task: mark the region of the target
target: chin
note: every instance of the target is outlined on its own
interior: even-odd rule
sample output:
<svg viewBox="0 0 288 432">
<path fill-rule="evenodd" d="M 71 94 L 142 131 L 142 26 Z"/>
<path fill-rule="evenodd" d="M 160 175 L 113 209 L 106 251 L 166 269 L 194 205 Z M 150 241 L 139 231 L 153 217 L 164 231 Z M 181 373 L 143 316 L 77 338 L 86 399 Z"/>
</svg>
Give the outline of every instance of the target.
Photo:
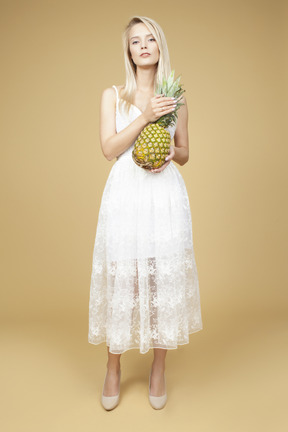
<svg viewBox="0 0 288 432">
<path fill-rule="evenodd" d="M 138 65 L 141 66 L 156 66 L 158 63 L 158 59 L 149 59 L 149 61 L 139 63 Z"/>
</svg>

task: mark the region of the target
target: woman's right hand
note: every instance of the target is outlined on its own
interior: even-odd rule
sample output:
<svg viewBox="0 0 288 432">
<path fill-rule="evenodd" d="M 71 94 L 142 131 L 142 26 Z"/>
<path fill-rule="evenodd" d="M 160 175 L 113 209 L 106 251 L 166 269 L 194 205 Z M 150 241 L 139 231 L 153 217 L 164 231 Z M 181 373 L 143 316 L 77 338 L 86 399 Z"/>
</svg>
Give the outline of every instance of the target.
<svg viewBox="0 0 288 432">
<path fill-rule="evenodd" d="M 144 118 L 146 119 L 147 123 L 154 122 L 160 118 L 161 117 L 175 110 L 176 104 L 178 99 L 171 97 L 166 97 L 160 94 L 161 95 L 157 95 L 150 99 L 144 112 L 143 113 Z"/>
</svg>

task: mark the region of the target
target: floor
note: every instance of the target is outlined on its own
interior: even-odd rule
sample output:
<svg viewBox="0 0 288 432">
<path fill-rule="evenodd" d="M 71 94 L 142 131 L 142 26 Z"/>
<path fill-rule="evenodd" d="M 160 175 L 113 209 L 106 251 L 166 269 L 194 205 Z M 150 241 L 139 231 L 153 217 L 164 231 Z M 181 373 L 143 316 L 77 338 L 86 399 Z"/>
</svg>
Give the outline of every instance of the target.
<svg viewBox="0 0 288 432">
<path fill-rule="evenodd" d="M 56 432 L 91 431 L 109 431 L 115 428 L 130 431 L 173 431 L 177 428 L 182 431 L 213 432 L 245 432 L 264 431 L 283 432 L 288 430 L 287 410 L 288 366 L 288 318 L 284 313 L 246 313 L 227 315 L 210 313 L 203 316 L 204 329 L 190 336 L 190 343 L 168 352 L 166 359 L 166 374 L 168 401 L 164 409 L 155 411 L 148 402 L 148 377 L 153 354 L 152 350 L 143 355 L 136 349 L 125 352 L 121 357 L 121 393 L 119 406 L 107 413 L 99 402 L 106 368 L 107 349 L 105 343 L 95 346 L 87 342 L 88 326 L 87 317 L 65 319 L 65 323 L 54 317 L 48 321 L 43 320 L 18 323 L 2 323 L 1 330 L 1 421 L 3 431 Z"/>
</svg>

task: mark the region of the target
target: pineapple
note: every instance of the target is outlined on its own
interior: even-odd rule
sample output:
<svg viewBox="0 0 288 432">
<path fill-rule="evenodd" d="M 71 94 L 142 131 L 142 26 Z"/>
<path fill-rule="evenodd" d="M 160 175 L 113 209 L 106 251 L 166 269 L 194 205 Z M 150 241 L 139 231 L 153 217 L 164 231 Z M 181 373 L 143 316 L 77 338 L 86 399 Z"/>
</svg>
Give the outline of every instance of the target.
<svg viewBox="0 0 288 432">
<path fill-rule="evenodd" d="M 150 170 L 152 169 L 161 167 L 165 162 L 165 157 L 169 154 L 170 150 L 171 137 L 169 132 L 166 128 L 176 123 L 177 116 L 177 112 L 181 105 L 184 105 L 178 101 L 174 111 L 164 115 L 154 122 L 148 124 L 141 132 L 134 144 L 134 147 L 132 153 L 132 157 L 135 163 L 142 168 Z M 156 94 L 162 94 L 165 96 L 179 98 L 183 93 L 185 91 L 179 83 L 180 77 L 174 80 L 174 70 L 173 70 L 167 80 L 163 79 L 163 82 L 158 85 L 156 90 Z"/>
</svg>

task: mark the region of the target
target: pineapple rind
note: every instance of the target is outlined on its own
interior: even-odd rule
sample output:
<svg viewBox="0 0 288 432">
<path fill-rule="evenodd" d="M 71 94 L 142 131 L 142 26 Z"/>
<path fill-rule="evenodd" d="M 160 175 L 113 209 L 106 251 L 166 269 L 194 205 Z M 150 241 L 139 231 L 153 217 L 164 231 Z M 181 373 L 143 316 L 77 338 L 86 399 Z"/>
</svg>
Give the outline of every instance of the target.
<svg viewBox="0 0 288 432">
<path fill-rule="evenodd" d="M 161 126 L 157 124 L 153 124 L 153 128 L 157 133 L 158 135 L 162 134 L 162 138 L 157 138 L 161 140 L 160 144 L 155 138 L 154 143 L 151 139 L 148 144 L 148 149 L 142 151 L 141 145 L 136 141 L 132 153 L 132 157 L 135 163 L 139 166 L 145 169 L 157 168 L 162 166 L 165 161 L 165 157 L 169 154 L 170 150 L 170 133 Z M 146 127 L 142 130 L 145 132 Z"/>
<path fill-rule="evenodd" d="M 178 117 L 177 112 L 183 103 L 177 102 L 176 106 L 174 111 L 161 117 L 155 122 L 148 125 L 143 129 L 135 142 L 133 151 L 132 152 L 132 158 L 137 165 L 148 170 L 161 167 L 165 162 L 165 158 L 170 152 L 170 147 L 171 139 L 170 134 L 167 128 L 175 123 Z M 158 85 L 156 90 L 156 94 L 164 94 L 165 96 L 179 98 L 185 91 L 180 84 L 181 75 L 174 81 L 174 69 L 167 79 L 163 79 L 163 82 Z"/>
</svg>

